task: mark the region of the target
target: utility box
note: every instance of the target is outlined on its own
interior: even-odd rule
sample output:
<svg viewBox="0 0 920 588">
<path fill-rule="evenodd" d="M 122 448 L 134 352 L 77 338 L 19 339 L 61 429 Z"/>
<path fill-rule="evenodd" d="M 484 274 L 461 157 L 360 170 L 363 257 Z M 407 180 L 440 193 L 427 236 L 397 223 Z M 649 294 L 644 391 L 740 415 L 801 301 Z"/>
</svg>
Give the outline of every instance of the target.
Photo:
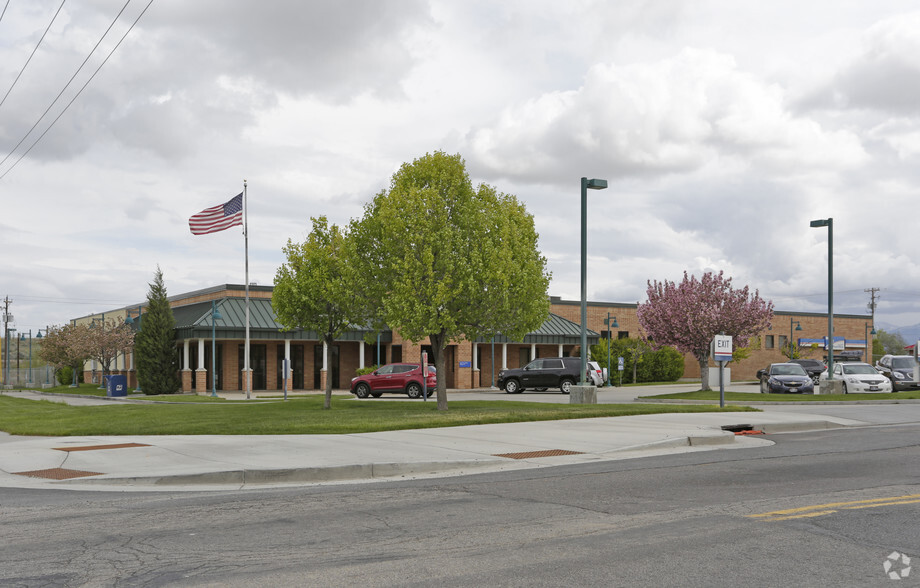
<svg viewBox="0 0 920 588">
<path fill-rule="evenodd" d="M 127 396 L 127 380 L 125 375 L 111 375 L 107 377 L 106 396 L 109 397 L 123 397 Z"/>
</svg>

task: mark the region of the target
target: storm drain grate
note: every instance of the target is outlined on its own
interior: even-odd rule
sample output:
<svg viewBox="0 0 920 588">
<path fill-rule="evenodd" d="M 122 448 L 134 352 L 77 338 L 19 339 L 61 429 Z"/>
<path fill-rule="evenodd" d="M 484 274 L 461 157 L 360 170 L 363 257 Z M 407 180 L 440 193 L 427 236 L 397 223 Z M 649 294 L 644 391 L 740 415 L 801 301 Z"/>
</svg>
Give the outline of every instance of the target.
<svg viewBox="0 0 920 588">
<path fill-rule="evenodd" d="M 149 444 L 131 443 L 124 443 L 120 444 L 97 445 L 89 446 L 61 447 L 53 449 L 67 452 L 82 451 L 125 448 L 140 447 L 149 447 Z"/>
<path fill-rule="evenodd" d="M 102 475 L 101 473 L 60 468 L 47 469 L 21 472 L 15 472 L 16 475 L 57 480 L 63 480 L 91 476 Z"/>
<path fill-rule="evenodd" d="M 572 451 L 557 449 L 547 450 L 500 454 L 496 454 L 492 456 L 514 459 L 524 459 L 546 457 L 583 454 L 583 452 Z"/>
</svg>

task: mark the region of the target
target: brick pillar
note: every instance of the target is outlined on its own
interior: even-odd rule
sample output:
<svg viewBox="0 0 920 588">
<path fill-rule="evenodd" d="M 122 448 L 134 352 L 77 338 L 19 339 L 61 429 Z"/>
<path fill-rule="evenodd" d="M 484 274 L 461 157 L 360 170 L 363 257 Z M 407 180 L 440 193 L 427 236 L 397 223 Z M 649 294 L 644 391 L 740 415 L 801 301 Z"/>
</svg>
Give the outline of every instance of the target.
<svg viewBox="0 0 920 588">
<path fill-rule="evenodd" d="M 192 389 L 191 385 L 192 383 L 192 371 L 189 369 L 183 369 L 181 373 L 182 385 L 182 392 L 190 392 Z"/>
<path fill-rule="evenodd" d="M 243 380 L 242 385 L 243 383 L 242 390 L 243 394 L 245 395 L 247 390 L 251 390 L 252 373 L 253 371 L 251 368 L 247 370 L 246 369 L 242 370 L 242 376 Z"/>
<path fill-rule="evenodd" d="M 320 390 L 325 390 L 326 388 L 326 384 L 328 375 L 328 371 L 324 369 L 319 373 L 321 373 Z"/>
<path fill-rule="evenodd" d="M 208 391 L 207 384 L 207 370 L 204 368 L 200 368 L 195 371 L 195 382 L 196 386 L 195 389 L 197 394 L 205 393 Z"/>
</svg>

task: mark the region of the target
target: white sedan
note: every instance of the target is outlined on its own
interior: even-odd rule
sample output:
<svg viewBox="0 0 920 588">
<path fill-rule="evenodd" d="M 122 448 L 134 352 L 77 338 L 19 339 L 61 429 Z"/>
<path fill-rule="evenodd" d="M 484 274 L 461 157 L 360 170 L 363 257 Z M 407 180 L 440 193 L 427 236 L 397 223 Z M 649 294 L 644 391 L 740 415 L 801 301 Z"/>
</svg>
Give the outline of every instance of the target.
<svg viewBox="0 0 920 588">
<path fill-rule="evenodd" d="M 867 363 L 855 362 L 841 362 L 834 364 L 833 374 L 834 380 L 842 380 L 842 390 L 843 394 L 852 393 L 892 393 L 891 381 L 885 376 L 878 372 L 875 367 Z M 820 381 L 824 382 L 829 375 L 826 369 L 820 376 Z"/>
</svg>

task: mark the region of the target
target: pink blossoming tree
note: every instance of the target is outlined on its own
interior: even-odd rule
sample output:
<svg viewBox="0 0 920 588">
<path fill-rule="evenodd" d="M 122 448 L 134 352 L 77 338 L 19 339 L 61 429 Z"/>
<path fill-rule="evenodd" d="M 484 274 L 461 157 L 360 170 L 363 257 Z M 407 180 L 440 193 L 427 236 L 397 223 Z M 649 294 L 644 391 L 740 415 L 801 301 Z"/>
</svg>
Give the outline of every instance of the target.
<svg viewBox="0 0 920 588">
<path fill-rule="evenodd" d="M 684 272 L 684 279 L 679 285 L 672 281 L 648 282 L 647 292 L 648 301 L 638 306 L 637 312 L 639 323 L 649 340 L 656 345 L 670 345 L 683 352 L 690 353 L 699 361 L 702 380 L 702 389 L 709 390 L 708 363 L 710 352 L 710 344 L 715 336 L 721 333 L 733 336 L 733 347 L 744 347 L 751 337 L 770 327 L 773 314 L 773 303 L 762 299 L 756 290 L 752 296 L 747 285 L 742 289 L 734 289 L 731 285 L 731 278 L 725 279 L 721 271 L 716 275 L 708 271 L 699 279 Z"/>
</svg>

